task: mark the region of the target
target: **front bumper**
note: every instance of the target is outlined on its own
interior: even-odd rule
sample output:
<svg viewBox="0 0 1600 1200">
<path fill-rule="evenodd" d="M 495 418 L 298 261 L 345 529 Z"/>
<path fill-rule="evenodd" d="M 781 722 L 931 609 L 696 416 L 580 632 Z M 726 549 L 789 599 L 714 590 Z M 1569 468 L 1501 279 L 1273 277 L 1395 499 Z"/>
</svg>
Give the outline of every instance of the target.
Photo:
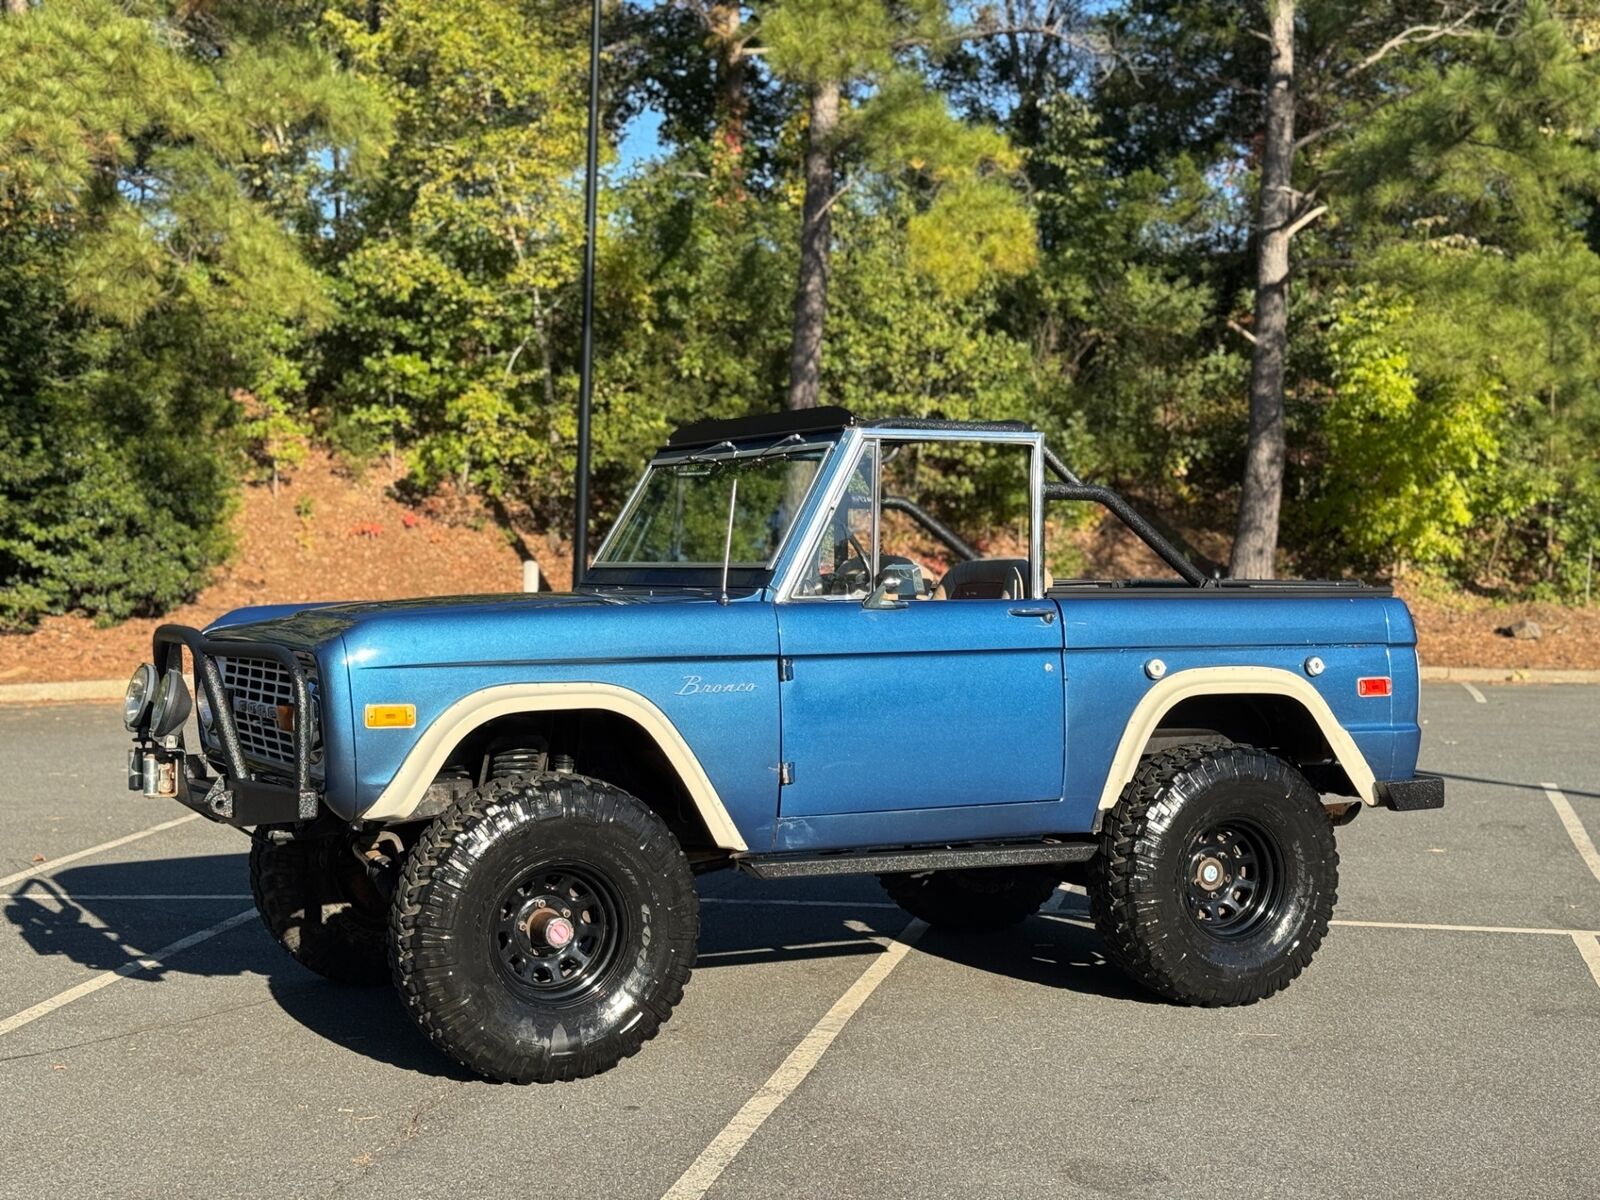
<svg viewBox="0 0 1600 1200">
<path fill-rule="evenodd" d="M 1394 811 L 1412 811 L 1443 808 L 1445 800 L 1444 780 L 1441 776 L 1419 772 L 1414 778 L 1403 780 L 1381 781 L 1376 784 L 1379 803 Z"/>
<path fill-rule="evenodd" d="M 128 786 L 152 797 L 173 799 L 210 819 L 238 827 L 298 823 L 317 818 L 322 794 L 313 782 L 311 764 L 314 736 L 310 686 L 305 668 L 290 649 L 268 643 L 211 638 L 188 626 L 162 625 L 153 636 L 153 659 L 159 675 L 182 668 L 182 649 L 188 649 L 195 665 L 195 689 L 203 690 L 212 710 L 224 771 L 210 776 L 205 758 L 185 751 L 181 733 L 158 739 L 144 725 L 135 731 L 135 744 L 130 752 Z M 293 764 L 285 767 L 286 783 L 259 777 L 246 762 L 232 703 L 216 660 L 220 655 L 274 660 L 288 672 L 291 689 Z"/>
</svg>

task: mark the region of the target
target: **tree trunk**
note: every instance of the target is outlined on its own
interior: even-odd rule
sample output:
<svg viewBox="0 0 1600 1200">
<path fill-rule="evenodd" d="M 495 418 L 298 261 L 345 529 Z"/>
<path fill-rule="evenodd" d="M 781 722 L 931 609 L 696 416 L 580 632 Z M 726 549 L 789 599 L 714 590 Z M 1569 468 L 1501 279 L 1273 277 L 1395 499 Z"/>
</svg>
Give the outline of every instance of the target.
<svg viewBox="0 0 1600 1200">
<path fill-rule="evenodd" d="M 25 14 L 28 10 L 30 6 L 30 0 L 5 0 L 5 10 L 8 15 L 13 16 L 17 16 Z"/>
<path fill-rule="evenodd" d="M 735 163 L 735 176 L 742 174 L 737 164 L 742 157 L 746 134 L 748 103 L 746 68 L 747 60 L 740 32 L 742 19 L 741 7 L 737 0 L 718 0 L 708 6 L 705 18 L 713 44 L 718 79 L 720 84 L 722 114 L 720 136 L 726 150 Z"/>
<path fill-rule="evenodd" d="M 827 281 L 831 243 L 831 204 L 835 187 L 832 156 L 839 117 L 840 87 L 838 81 L 824 81 L 813 85 L 810 96 L 808 137 L 805 158 L 805 184 L 798 284 L 796 290 L 787 409 L 815 408 L 819 399 L 822 346 L 827 304 Z"/>
<path fill-rule="evenodd" d="M 1290 230 L 1294 206 L 1292 179 L 1296 95 L 1294 80 L 1294 0 L 1277 0 L 1271 6 L 1271 65 L 1265 104 L 1266 128 L 1261 162 L 1257 236 L 1257 273 L 1247 455 L 1229 574 L 1237 578 L 1273 578 L 1280 516 L 1286 449 L 1284 401 Z"/>
</svg>

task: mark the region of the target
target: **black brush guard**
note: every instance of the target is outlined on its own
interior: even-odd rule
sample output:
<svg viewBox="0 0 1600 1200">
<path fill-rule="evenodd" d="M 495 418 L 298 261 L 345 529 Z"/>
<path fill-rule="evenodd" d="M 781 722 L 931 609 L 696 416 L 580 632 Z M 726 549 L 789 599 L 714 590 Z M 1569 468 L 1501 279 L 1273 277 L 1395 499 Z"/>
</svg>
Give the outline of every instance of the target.
<svg viewBox="0 0 1600 1200">
<path fill-rule="evenodd" d="M 190 627 L 167 623 L 154 631 L 152 649 L 158 676 L 182 668 L 182 648 L 189 651 L 195 666 L 195 687 L 203 690 L 215 719 L 215 731 L 226 766 L 225 775 L 209 777 L 203 756 L 183 753 L 181 741 L 177 750 L 176 799 L 214 821 L 241 827 L 310 821 L 318 816 L 320 795 L 310 776 L 313 739 L 311 696 L 306 670 L 292 651 L 282 646 L 242 639 L 210 638 Z M 292 737 L 294 754 L 292 786 L 257 778 L 246 763 L 231 702 L 216 657 L 271 659 L 284 667 L 290 676 L 294 711 Z"/>
</svg>

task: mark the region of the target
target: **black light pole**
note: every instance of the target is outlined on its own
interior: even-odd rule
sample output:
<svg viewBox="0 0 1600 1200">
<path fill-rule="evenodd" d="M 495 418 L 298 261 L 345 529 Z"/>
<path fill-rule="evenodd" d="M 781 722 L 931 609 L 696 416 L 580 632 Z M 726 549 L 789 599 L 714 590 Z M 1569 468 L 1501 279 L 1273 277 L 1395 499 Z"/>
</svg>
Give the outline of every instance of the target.
<svg viewBox="0 0 1600 1200">
<path fill-rule="evenodd" d="M 585 183 L 585 241 L 582 286 L 582 317 L 578 422 L 578 445 L 573 563 L 573 587 L 582 583 L 587 568 L 591 414 L 593 389 L 594 286 L 597 223 L 599 124 L 599 83 L 601 36 L 601 0 L 591 0 L 591 24 L 586 178 Z"/>
</svg>

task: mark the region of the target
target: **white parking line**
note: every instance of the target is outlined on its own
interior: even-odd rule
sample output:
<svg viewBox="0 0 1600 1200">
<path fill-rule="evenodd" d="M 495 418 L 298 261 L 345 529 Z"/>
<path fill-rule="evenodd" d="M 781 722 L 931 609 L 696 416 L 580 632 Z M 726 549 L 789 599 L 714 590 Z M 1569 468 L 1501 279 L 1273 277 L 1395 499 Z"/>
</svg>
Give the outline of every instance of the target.
<svg viewBox="0 0 1600 1200">
<path fill-rule="evenodd" d="M 1333 919 L 1330 924 L 1335 926 L 1437 932 L 1461 932 L 1571 937 L 1600 937 L 1600 931 L 1550 927 L 1521 927 L 1435 923 L 1401 922 L 1349 919 Z M 757 898 L 703 898 L 702 903 L 755 906 L 807 904 L 822 907 L 847 908 L 898 908 L 897 905 L 879 902 L 768 900 Z M 1039 915 L 1053 921 L 1089 928 L 1094 927 L 1088 918 L 1063 913 L 1065 897 L 1081 893 L 1081 889 L 1063 889 L 1041 908 Z"/>
<path fill-rule="evenodd" d="M 25 870 L 0 878 L 0 888 L 4 888 L 24 880 L 53 870 L 68 863 L 122 846 L 199 818 L 200 814 L 191 813 L 120 838 L 34 865 Z"/>
<path fill-rule="evenodd" d="M 118 980 L 160 966 L 168 958 L 256 918 L 256 910 L 251 908 L 214 925 L 178 940 L 149 954 L 130 961 L 112 971 L 105 972 L 1 1021 L 0 1038 L 77 1000 L 110 986 Z"/>
<path fill-rule="evenodd" d="M 664 1195 L 661 1200 L 701 1200 L 763 1123 L 809 1075 L 849 1020 L 896 967 L 928 927 L 919 920 L 912 920 L 844 993 L 752 1097 L 743 1106 Z"/>
<path fill-rule="evenodd" d="M 1573 933 L 1573 940 L 1590 971 L 1597 985 L 1600 986 L 1600 936 L 1585 934 Z"/>
<path fill-rule="evenodd" d="M 1472 683 L 1464 681 L 1459 681 L 1461 686 L 1466 690 L 1476 703 L 1483 704 L 1487 703 L 1484 693 Z"/>
<path fill-rule="evenodd" d="M 1595 878 L 1600 882 L 1600 853 L 1572 807 L 1570 802 L 1554 783 L 1541 783 L 1541 787 L 1552 804 L 1575 847 Z"/>
<path fill-rule="evenodd" d="M 101 893 L 75 893 L 22 891 L 0 892 L 0 900 L 20 899 L 43 900 L 50 899 L 65 903 L 96 901 L 126 901 L 249 900 L 254 898 L 248 893 L 163 894 Z"/>
<path fill-rule="evenodd" d="M 720 958 L 745 957 L 749 955 L 853 947 L 866 947 L 881 943 L 870 937 L 841 939 L 727 950 L 702 952 L 697 955 L 696 962 L 713 961 Z"/>
<path fill-rule="evenodd" d="M 1459 932 L 1582 937 L 1594 935 L 1595 931 L 1565 929 L 1561 928 L 1515 927 L 1426 923 L 1413 923 L 1336 919 L 1329 923 L 1336 926 L 1439 932 Z"/>
<path fill-rule="evenodd" d="M 700 904 L 760 905 L 765 906 L 894 909 L 900 906 L 891 902 L 871 901 L 778 899 L 701 897 Z"/>
</svg>

